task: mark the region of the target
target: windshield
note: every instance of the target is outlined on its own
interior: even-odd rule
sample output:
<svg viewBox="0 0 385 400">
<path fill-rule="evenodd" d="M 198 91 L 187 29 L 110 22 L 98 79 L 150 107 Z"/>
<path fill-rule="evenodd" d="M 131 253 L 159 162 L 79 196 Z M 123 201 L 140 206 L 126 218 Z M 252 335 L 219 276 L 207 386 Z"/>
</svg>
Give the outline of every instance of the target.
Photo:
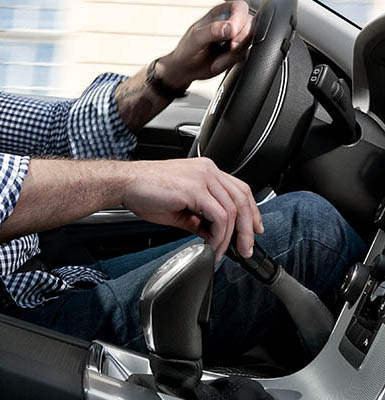
<svg viewBox="0 0 385 400">
<path fill-rule="evenodd" d="M 382 13 L 385 13 L 385 0 L 321 0 L 320 2 L 324 4 L 345 17 L 354 23 L 361 27 L 362 27 Z"/>
</svg>

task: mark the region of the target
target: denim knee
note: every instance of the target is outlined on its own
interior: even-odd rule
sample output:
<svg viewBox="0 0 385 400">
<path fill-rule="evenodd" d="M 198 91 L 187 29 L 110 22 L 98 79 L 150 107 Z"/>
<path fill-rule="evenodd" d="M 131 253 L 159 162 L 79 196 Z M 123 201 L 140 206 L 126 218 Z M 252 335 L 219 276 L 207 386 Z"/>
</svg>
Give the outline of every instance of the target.
<svg viewBox="0 0 385 400">
<path fill-rule="evenodd" d="M 285 240 L 287 245 L 304 240 L 313 241 L 318 241 L 340 253 L 348 259 L 361 256 L 366 249 L 366 245 L 333 205 L 321 196 L 310 192 L 301 191 L 286 194 L 279 196 L 261 207 L 261 211 L 263 216 L 266 231 L 270 230 L 269 236 L 278 234 L 274 232 L 281 232 L 281 238 Z"/>
<path fill-rule="evenodd" d="M 319 240 L 325 245 L 329 246 L 337 251 L 339 250 L 343 258 L 348 262 L 353 259 L 362 258 L 367 250 L 367 246 L 346 220 L 342 217 L 338 210 L 328 201 L 322 197 L 316 194 L 308 192 L 298 192 L 299 201 L 297 203 L 296 217 L 300 228 L 305 235 L 313 240 Z"/>
</svg>

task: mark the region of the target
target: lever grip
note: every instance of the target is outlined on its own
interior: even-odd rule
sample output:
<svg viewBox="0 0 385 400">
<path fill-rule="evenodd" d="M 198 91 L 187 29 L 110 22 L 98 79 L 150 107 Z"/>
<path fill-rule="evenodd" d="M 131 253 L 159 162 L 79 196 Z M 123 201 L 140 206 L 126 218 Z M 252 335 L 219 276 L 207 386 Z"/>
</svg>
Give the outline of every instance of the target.
<svg viewBox="0 0 385 400">
<path fill-rule="evenodd" d="M 164 358 L 191 361 L 201 360 L 202 354 L 202 339 L 201 324 L 208 321 L 211 302 L 212 281 L 214 272 L 215 254 L 210 246 L 198 243 L 183 250 L 174 256 L 159 268 L 150 279 L 142 291 L 139 306 L 144 332 L 145 341 L 150 352 Z"/>
<path fill-rule="evenodd" d="M 231 246 L 227 254 L 231 258 L 236 261 L 256 279 L 262 283 L 281 300 L 284 305 L 291 316 L 298 330 L 309 353 L 313 356 L 317 355 L 321 350 L 330 335 L 334 326 L 334 319 L 331 313 L 314 292 L 309 290 L 292 277 L 277 263 L 255 242 L 252 257 L 248 259 L 242 258 L 236 249 L 235 242 L 235 237 L 233 237 Z"/>
<path fill-rule="evenodd" d="M 320 352 L 327 341 L 334 327 L 334 318 L 328 309 L 314 292 L 306 288 L 290 275 L 280 266 L 278 274 L 274 282 L 268 286 L 270 291 L 276 295 L 282 302 L 285 306 L 297 327 L 297 328 L 310 355 L 315 356 Z"/>
</svg>

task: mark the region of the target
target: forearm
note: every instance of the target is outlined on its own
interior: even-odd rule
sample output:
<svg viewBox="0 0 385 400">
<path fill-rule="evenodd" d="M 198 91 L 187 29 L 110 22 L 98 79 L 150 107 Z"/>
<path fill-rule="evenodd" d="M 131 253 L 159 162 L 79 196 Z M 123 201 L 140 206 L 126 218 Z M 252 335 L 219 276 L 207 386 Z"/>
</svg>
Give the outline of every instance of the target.
<svg viewBox="0 0 385 400">
<path fill-rule="evenodd" d="M 245 57 L 252 37 L 253 18 L 249 15 L 247 2 L 242 1 L 229 1 L 214 8 L 205 16 L 190 27 L 174 50 L 165 56 L 160 58 L 155 67 L 155 73 L 164 86 L 178 93 L 184 90 L 195 80 L 209 79 L 223 72 Z M 125 81 L 118 86 L 115 93 L 120 115 L 131 132 L 137 131 L 171 102 L 172 98 L 166 98 L 150 84 L 146 83 L 147 69 L 143 69 L 133 77 Z M 212 44 L 226 42 L 230 44 L 228 51 L 212 52 Z"/>
<path fill-rule="evenodd" d="M 81 161 L 59 160 L 41 160 L 35 159 L 30 162 L 29 170 L 22 186 L 20 197 L 11 215 L 0 228 L 0 242 L 4 243 L 20 236 L 57 227 L 83 217 L 104 208 L 116 206 L 121 204 L 123 181 L 126 185 L 130 180 L 129 164 L 117 161 Z M 128 171 L 124 174 L 120 172 L 124 170 Z"/>
<path fill-rule="evenodd" d="M 137 74 L 121 83 L 117 88 L 115 94 L 120 115 L 130 132 L 136 132 L 171 103 L 173 97 L 166 97 L 146 82 L 148 72 L 146 67 L 139 71 Z M 168 88 L 182 93 L 190 85 L 191 80 L 180 77 L 180 73 L 173 70 L 173 66 L 172 55 L 160 58 L 155 67 L 156 74 Z"/>
</svg>

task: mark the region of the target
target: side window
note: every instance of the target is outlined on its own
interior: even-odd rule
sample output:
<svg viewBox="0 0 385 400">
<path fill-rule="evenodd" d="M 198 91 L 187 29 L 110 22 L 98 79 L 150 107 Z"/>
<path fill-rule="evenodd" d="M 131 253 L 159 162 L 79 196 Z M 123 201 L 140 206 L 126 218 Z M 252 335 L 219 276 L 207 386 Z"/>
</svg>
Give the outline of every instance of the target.
<svg viewBox="0 0 385 400">
<path fill-rule="evenodd" d="M 222 0 L 25 0 L 0 0 L 0 90 L 21 93 L 47 96 L 68 97 L 78 96 L 97 75 L 104 72 L 114 72 L 126 75 L 132 75 L 142 67 L 154 59 L 171 51 L 190 25 Z M 211 97 L 219 83 L 220 77 L 213 80 L 195 83 L 190 90 L 207 98 Z"/>
</svg>

